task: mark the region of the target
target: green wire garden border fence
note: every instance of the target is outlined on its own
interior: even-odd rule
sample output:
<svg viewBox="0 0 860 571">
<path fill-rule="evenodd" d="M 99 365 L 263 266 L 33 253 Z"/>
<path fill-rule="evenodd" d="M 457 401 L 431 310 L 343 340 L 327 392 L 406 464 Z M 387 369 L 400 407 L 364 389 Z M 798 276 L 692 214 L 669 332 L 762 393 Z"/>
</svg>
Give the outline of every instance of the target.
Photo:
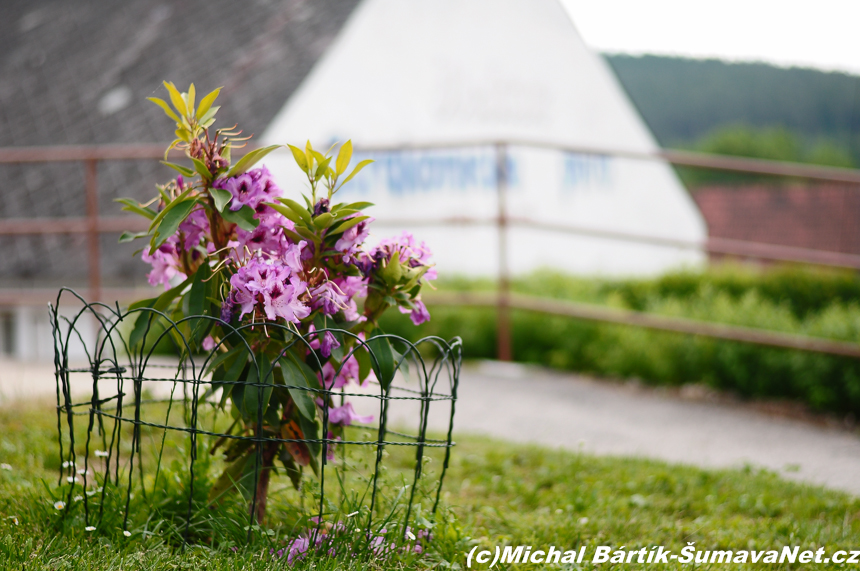
<svg viewBox="0 0 860 571">
<path fill-rule="evenodd" d="M 81 497 L 87 526 L 101 520 L 106 490 L 113 484 L 124 496 L 123 530 L 128 525 L 130 501 L 137 486 L 144 486 L 144 472 L 159 469 L 167 433 L 174 432 L 188 439 L 189 493 L 183 542 L 187 542 L 192 515 L 197 463 L 198 438 L 245 439 L 255 447 L 253 500 L 249 512 L 248 540 L 254 523 L 263 450 L 267 442 L 294 443 L 322 447 L 319 470 L 319 504 L 315 504 L 317 533 L 326 513 L 326 473 L 343 465 L 331 461 L 330 447 L 370 447 L 375 453 L 371 475 L 367 476 L 372 488 L 364 529 L 370 530 L 381 492 L 379 481 L 387 447 L 415 447 L 415 462 L 410 491 L 403 511 L 402 532 L 407 535 L 414 508 L 416 491 L 428 449 L 442 449 L 444 456 L 431 512 L 435 515 L 451 454 L 453 422 L 462 357 L 460 338 L 449 341 L 430 336 L 413 343 L 399 336 L 386 335 L 393 348 L 397 346 L 400 357 L 394 365 L 399 373 L 387 387 L 372 381 L 373 391 L 359 392 L 350 386 L 332 388 L 213 380 L 209 367 L 229 336 L 244 342 L 250 364 L 257 371 L 256 379 L 272 379 L 275 365 L 255 356 L 240 332 L 251 324 L 233 327 L 213 316 L 189 316 L 175 322 L 166 314 L 149 307 L 125 311 L 118 304 L 90 303 L 71 289 L 61 288 L 55 304 L 49 304 L 55 358 L 58 445 L 60 460 L 59 482 L 75 481 L 81 474 L 85 490 L 91 470 L 95 481 L 95 466 L 103 462 L 100 509 L 96 510 L 88 493 Z M 265 422 L 262 397 L 265 391 L 307 391 L 316 399 L 378 400 L 376 426 L 359 426 L 376 439 L 331 439 L 328 406 L 321 406 L 322 429 L 317 438 L 270 438 L 262 429 Z M 245 436 L 208 428 L 202 410 L 221 405 L 220 394 L 227 386 L 240 384 L 257 389 L 257 417 L 252 436 Z M 215 320 L 228 332 L 214 349 L 196 355 L 180 330 L 183 321 Z M 321 365 L 310 345 L 316 336 L 328 331 L 355 337 L 356 343 L 343 363 L 356 351 L 367 351 L 375 367 L 380 362 L 373 345 L 346 331 L 322 329 L 302 335 L 282 325 L 267 323 L 266 328 L 278 327 L 292 332 L 292 341 L 280 351 L 282 355 L 296 343 L 306 346 L 308 365 L 319 372 Z M 388 424 L 394 406 L 410 404 L 419 408 L 413 432 L 392 431 Z M 162 432 L 156 466 L 143 464 L 141 427 Z M 448 416 L 444 437 L 428 438 L 428 421 L 433 403 Z M 155 349 L 166 340 L 177 346 L 179 355 L 169 364 L 160 363 Z M 131 345 L 129 332 L 141 313 L 149 315 L 143 337 Z M 168 410 L 161 423 L 143 418 L 148 406 L 160 404 Z M 72 396 L 74 376 L 83 377 L 91 390 L 88 398 Z M 84 447 L 75 437 L 77 418 L 87 423 Z M 183 407 L 182 422 L 171 422 L 170 410 L 177 402 Z M 130 452 L 120 453 L 121 440 L 130 432 Z M 165 386 L 170 386 L 170 396 L 153 398 Z M 70 485 L 67 500 L 70 505 L 76 488 Z M 72 300 L 77 309 L 72 313 L 67 312 Z M 82 359 L 70 354 L 70 350 L 86 356 Z M 74 298 L 64 304 L 64 294 Z M 82 461 L 84 470 L 75 472 Z"/>
</svg>

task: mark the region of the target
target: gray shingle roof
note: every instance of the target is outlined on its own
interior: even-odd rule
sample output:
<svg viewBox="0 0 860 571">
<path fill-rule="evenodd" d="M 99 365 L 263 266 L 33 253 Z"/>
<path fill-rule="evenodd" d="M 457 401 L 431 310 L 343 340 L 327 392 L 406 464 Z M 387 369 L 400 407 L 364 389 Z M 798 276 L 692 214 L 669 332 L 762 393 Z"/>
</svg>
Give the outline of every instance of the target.
<svg viewBox="0 0 860 571">
<path fill-rule="evenodd" d="M 246 134 L 261 133 L 335 37 L 359 0 L 16 0 L 4 0 L 0 22 L 0 146 L 162 142 L 172 138 L 171 122 L 145 97 L 154 95 L 166 97 L 161 81 L 170 80 L 183 90 L 192 80 L 201 93 L 223 85 L 218 126 L 238 124 Z M 83 216 L 85 212 L 83 166 L 74 162 L 46 164 L 0 165 L 0 218 Z M 87 270 L 84 237 L 50 236 L 0 237 L 0 286 L 84 286 Z M 171 177 L 171 171 L 151 161 L 104 162 L 99 169 L 100 212 L 105 215 L 120 214 L 113 197 L 132 196 L 142 199 L 153 195 L 153 184 Z M 102 273 L 106 285 L 141 285 L 146 266 L 130 256 L 136 246 L 116 244 L 117 236 L 103 235 Z"/>
</svg>

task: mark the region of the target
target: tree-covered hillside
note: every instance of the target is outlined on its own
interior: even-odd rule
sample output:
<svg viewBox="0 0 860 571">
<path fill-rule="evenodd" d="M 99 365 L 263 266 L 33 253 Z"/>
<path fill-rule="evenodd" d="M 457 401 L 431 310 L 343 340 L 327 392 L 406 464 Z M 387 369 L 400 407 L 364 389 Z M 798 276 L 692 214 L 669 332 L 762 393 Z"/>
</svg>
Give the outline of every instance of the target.
<svg viewBox="0 0 860 571">
<path fill-rule="evenodd" d="M 668 147 L 702 147 L 703 142 L 713 137 L 715 131 L 738 125 L 765 130 L 783 129 L 793 133 L 807 150 L 823 145 L 838 149 L 851 156 L 855 165 L 860 164 L 860 76 L 796 68 L 781 68 L 762 63 L 730 63 L 717 60 L 702 60 L 652 56 L 606 55 L 606 59 L 661 144 Z"/>
</svg>

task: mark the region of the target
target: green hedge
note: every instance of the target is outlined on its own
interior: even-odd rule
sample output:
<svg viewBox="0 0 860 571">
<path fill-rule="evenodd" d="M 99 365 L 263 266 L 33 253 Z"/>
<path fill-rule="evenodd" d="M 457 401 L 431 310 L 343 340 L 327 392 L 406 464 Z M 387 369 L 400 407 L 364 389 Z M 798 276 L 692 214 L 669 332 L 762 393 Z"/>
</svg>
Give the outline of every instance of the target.
<svg viewBox="0 0 860 571">
<path fill-rule="evenodd" d="M 512 316 L 514 358 L 518 361 L 611 377 L 638 378 L 651 384 L 672 385 L 699 382 L 749 398 L 785 398 L 803 401 L 816 410 L 860 414 L 860 360 L 771 348 L 665 332 L 515 311 Z M 806 271 L 784 267 L 761 272 L 734 267 L 726 267 L 702 273 L 674 273 L 650 280 L 589 280 L 542 272 L 515 281 L 512 288 L 518 292 L 640 310 L 655 313 L 841 340 L 860 342 L 860 280 L 851 273 Z M 493 358 L 495 354 L 495 314 L 492 309 L 431 307 L 432 321 L 415 328 L 406 317 L 389 312 L 382 325 L 386 331 L 414 338 L 433 334 L 446 338 L 462 336 L 466 358 Z M 492 281 L 450 280 L 439 285 L 442 291 L 491 290 Z"/>
</svg>

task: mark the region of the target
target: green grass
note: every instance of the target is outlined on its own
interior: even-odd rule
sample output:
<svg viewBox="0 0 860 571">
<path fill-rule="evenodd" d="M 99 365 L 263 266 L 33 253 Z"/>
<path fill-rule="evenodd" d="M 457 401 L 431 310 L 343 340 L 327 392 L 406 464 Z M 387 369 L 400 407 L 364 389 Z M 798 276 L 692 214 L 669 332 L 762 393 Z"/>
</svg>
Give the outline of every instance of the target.
<svg viewBox="0 0 860 571">
<path fill-rule="evenodd" d="M 309 558 L 295 566 L 302 569 L 420 569 L 465 567 L 465 553 L 476 544 L 490 549 L 498 544 L 553 545 L 567 549 L 604 544 L 637 548 L 658 544 L 677 552 L 689 541 L 701 549 L 781 549 L 783 545 L 798 545 L 802 549 L 824 547 L 829 551 L 860 547 L 860 500 L 833 491 L 787 482 L 772 473 L 754 469 L 710 471 L 638 459 L 604 458 L 470 437 L 459 439 L 445 484 L 442 507 L 427 554 L 379 561 L 342 556 Z M 166 455 L 167 473 L 160 495 L 133 499 L 132 537 L 126 539 L 120 532 L 115 500 L 106 502 L 106 524 L 94 532 L 84 531 L 80 508 L 71 509 L 64 520 L 51 504 L 57 491 L 56 419 L 50 405 L 0 408 L 0 462 L 11 465 L 12 470 L 0 470 L 0 569 L 208 569 L 213 570 L 282 568 L 267 553 L 294 533 L 290 517 L 288 488 L 278 476 L 280 487 L 273 495 L 270 526 L 254 530 L 251 545 L 245 545 L 241 505 L 223 506 L 201 517 L 209 524 L 208 532 L 199 534 L 197 544 L 182 550 L 173 545 L 171 529 L 177 522 L 169 507 L 182 501 L 182 467 L 168 467 L 182 452 L 172 447 Z M 393 450 L 385 480 L 394 484 L 409 467 L 409 455 Z M 438 457 L 426 465 L 429 472 L 439 469 Z M 769 568 L 801 568 L 784 565 L 765 565 Z M 756 566 L 731 565 L 739 570 Z M 819 568 L 839 568 L 834 565 L 815 565 Z"/>
</svg>

